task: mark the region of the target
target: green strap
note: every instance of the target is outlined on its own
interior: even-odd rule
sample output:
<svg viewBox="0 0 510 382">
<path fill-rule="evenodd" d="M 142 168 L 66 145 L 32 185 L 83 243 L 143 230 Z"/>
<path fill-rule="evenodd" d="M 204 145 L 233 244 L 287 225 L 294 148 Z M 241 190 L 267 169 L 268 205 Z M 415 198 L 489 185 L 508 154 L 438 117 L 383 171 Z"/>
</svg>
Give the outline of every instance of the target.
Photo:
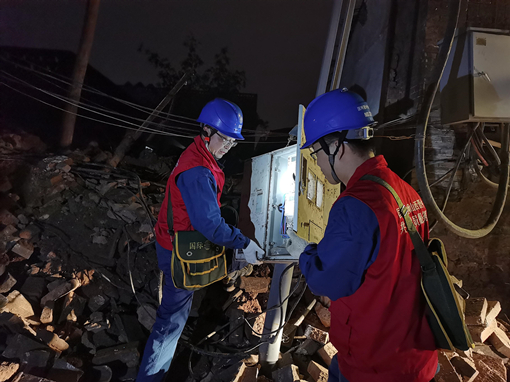
<svg viewBox="0 0 510 382">
<path fill-rule="evenodd" d="M 404 218 L 407 229 L 409 233 L 423 272 L 427 272 L 431 270 L 435 269 L 435 264 L 433 261 L 427 248 L 409 215 L 409 211 L 391 185 L 382 179 L 373 175 L 367 174 L 362 177 L 361 180 L 369 180 L 378 183 L 384 187 L 392 194 L 398 205 L 401 213 Z"/>
</svg>

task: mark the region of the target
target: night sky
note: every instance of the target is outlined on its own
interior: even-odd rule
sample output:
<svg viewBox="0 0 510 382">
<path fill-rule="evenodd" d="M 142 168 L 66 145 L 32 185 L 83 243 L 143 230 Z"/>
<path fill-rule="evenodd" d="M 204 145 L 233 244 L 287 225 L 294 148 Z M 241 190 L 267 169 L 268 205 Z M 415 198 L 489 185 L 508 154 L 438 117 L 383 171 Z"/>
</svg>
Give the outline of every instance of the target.
<svg viewBox="0 0 510 382">
<path fill-rule="evenodd" d="M 183 0 L 179 1 L 161 0 L 132 1 L 124 0 L 102 0 L 90 63 L 114 82 L 120 84 L 127 82 L 157 83 L 156 70 L 147 61 L 145 56 L 137 51 L 140 44 L 169 58 L 176 67 L 187 53 L 182 43 L 191 32 L 201 44 L 199 54 L 205 62 L 204 68 L 210 66 L 215 54 L 223 47 L 228 47 L 232 68 L 246 70 L 247 86 L 243 91 L 258 94 L 258 109 L 260 117 L 269 121 L 271 129 L 292 127 L 297 122 L 298 103 L 307 104 L 314 98 L 329 24 L 333 0 Z M 27 1 L 17 0 L 0 0 L 0 45 L 70 50 L 77 51 L 85 9 L 86 1 L 38 0 Z"/>
</svg>

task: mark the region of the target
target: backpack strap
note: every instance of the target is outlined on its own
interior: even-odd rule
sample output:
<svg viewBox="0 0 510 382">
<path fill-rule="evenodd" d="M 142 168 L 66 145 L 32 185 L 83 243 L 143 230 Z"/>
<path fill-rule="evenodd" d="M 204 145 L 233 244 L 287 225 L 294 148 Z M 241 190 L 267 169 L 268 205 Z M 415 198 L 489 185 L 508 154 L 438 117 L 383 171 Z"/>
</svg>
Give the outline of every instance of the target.
<svg viewBox="0 0 510 382">
<path fill-rule="evenodd" d="M 412 241 L 415 251 L 420 263 L 423 272 L 428 272 L 436 268 L 435 264 L 431 257 L 426 245 L 421 237 L 409 215 L 409 211 L 391 185 L 379 177 L 368 174 L 361 177 L 361 180 L 369 180 L 378 183 L 384 187 L 392 194 L 398 205 L 401 214 L 404 218 L 407 229 Z"/>
</svg>

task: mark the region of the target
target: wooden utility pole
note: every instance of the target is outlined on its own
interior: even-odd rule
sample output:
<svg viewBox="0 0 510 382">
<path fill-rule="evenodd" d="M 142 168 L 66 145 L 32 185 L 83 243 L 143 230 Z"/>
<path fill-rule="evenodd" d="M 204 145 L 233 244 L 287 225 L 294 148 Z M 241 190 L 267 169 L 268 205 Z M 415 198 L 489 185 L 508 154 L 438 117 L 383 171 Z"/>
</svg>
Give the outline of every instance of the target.
<svg viewBox="0 0 510 382">
<path fill-rule="evenodd" d="M 62 133 L 60 143 L 62 147 L 66 147 L 70 146 L 73 140 L 77 110 L 81 95 L 82 87 L 86 72 L 93 42 L 95 29 L 97 21 L 100 0 L 88 0 L 84 23 L 79 48 L 74 67 L 73 74 L 72 83 L 69 90 L 68 97 L 71 103 L 66 104 L 62 127 Z"/>
<path fill-rule="evenodd" d="M 193 71 L 187 71 L 164 98 L 143 123 L 136 131 L 131 130 L 126 132 L 124 137 L 117 147 L 113 156 L 109 163 L 112 167 L 116 167 L 135 142 L 149 125 L 172 100 L 179 91 L 187 82 L 190 77 L 194 74 Z"/>
</svg>

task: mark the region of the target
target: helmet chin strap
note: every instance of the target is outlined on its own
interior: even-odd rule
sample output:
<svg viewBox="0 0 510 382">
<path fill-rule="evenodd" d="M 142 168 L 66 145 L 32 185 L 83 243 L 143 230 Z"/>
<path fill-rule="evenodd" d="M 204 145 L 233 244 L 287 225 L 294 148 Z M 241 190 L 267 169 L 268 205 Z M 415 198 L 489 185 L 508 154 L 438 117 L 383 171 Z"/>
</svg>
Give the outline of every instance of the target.
<svg viewBox="0 0 510 382">
<path fill-rule="evenodd" d="M 202 129 L 202 136 L 206 147 L 209 152 L 209 144 L 211 139 L 213 135 L 217 133 L 217 130 L 209 126 L 205 125 L 202 127 L 206 127 L 210 129 L 210 133 L 209 133 Z M 217 159 L 219 158 L 214 157 Z"/>
<path fill-rule="evenodd" d="M 324 138 L 319 138 L 319 142 L 321 146 L 324 151 L 328 156 L 328 160 L 331 168 L 331 174 L 336 183 L 341 183 L 341 182 L 336 173 L 334 167 L 335 162 L 335 158 L 341 146 L 343 147 L 346 136 L 348 131 L 344 130 L 338 140 L 338 145 L 333 153 L 330 152 L 329 147 L 326 142 Z M 345 148 L 343 148 L 341 156 L 339 159 L 341 160 L 345 152 Z"/>
</svg>

